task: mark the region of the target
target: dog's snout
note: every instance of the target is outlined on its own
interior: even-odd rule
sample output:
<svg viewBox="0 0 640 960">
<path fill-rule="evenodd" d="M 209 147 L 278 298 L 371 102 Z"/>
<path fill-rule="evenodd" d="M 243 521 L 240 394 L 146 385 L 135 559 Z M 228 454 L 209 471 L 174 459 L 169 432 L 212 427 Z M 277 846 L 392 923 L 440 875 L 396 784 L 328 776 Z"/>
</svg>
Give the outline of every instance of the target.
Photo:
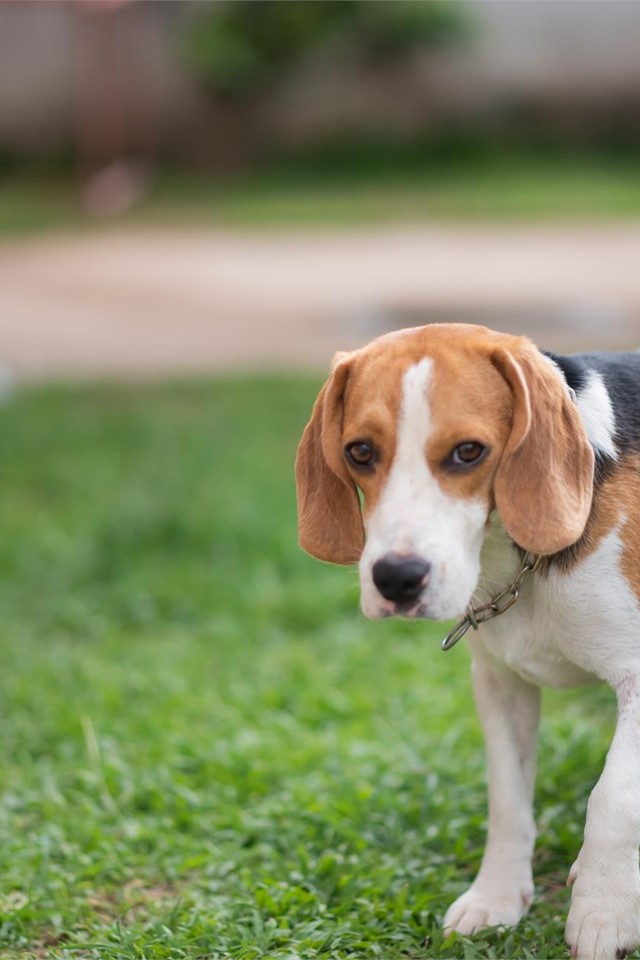
<svg viewBox="0 0 640 960">
<path fill-rule="evenodd" d="M 417 598 L 425 584 L 429 574 L 431 565 L 418 557 L 412 556 L 404 556 L 390 553 L 386 555 L 375 563 L 372 570 L 374 584 L 385 599 L 401 604 L 409 603 Z"/>
</svg>

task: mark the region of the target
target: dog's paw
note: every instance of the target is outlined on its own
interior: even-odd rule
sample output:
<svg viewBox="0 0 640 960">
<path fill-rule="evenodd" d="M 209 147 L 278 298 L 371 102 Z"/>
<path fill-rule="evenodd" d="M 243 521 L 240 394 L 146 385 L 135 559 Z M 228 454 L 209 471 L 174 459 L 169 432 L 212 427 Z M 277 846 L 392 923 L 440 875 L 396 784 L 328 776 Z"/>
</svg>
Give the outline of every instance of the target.
<svg viewBox="0 0 640 960">
<path fill-rule="evenodd" d="M 486 886 L 474 884 L 448 908 L 444 921 L 445 934 L 455 931 L 464 935 L 470 935 L 486 927 L 496 926 L 509 927 L 516 925 L 528 910 L 533 897 L 533 886 L 528 884 L 520 889 L 517 885 L 509 889 L 505 888 L 497 889 Z"/>
<path fill-rule="evenodd" d="M 600 878 L 594 877 L 593 885 L 588 882 L 590 878 L 580 875 L 573 868 L 568 881 L 576 880 L 566 926 L 565 933 L 571 956 L 579 960 L 619 960 L 640 945 L 640 878 L 634 877 L 632 882 L 624 887 L 616 883 L 607 884 L 604 889 Z"/>
</svg>

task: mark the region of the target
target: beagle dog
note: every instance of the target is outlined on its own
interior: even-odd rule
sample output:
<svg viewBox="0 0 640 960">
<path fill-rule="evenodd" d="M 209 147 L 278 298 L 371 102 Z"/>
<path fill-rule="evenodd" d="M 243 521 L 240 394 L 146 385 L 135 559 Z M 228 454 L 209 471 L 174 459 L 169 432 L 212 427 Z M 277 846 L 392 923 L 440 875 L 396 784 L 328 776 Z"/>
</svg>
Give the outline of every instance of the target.
<svg viewBox="0 0 640 960">
<path fill-rule="evenodd" d="M 362 611 L 371 619 L 393 616 L 442 620 L 467 614 L 467 625 L 478 627 L 480 610 L 492 616 L 468 635 L 472 651 L 474 693 L 486 740 L 489 775 L 488 837 L 481 867 L 471 887 L 448 908 L 445 929 L 468 935 L 487 926 L 517 924 L 533 900 L 532 855 L 536 830 L 532 807 L 541 685 L 567 687 L 604 679 L 615 691 L 618 702 L 617 726 L 602 774 L 590 797 L 582 847 L 567 879 L 573 888 L 565 935 L 573 957 L 583 960 L 613 960 L 640 945 L 640 582 L 640 353 L 601 353 L 560 356 L 539 351 L 530 340 L 464 324 L 441 324 L 393 332 L 352 353 L 338 354 L 300 442 L 296 463 L 300 544 L 310 554 L 329 563 L 359 564 Z"/>
</svg>

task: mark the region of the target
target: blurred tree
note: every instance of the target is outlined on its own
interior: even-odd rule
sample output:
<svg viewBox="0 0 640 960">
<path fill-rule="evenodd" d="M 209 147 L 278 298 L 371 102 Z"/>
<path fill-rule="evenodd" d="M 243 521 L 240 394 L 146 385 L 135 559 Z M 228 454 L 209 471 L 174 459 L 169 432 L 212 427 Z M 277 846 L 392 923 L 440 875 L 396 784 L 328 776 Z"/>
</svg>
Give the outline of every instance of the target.
<svg viewBox="0 0 640 960">
<path fill-rule="evenodd" d="M 237 151 L 239 135 L 244 127 L 245 141 L 239 151 L 245 155 L 250 148 L 248 133 L 251 127 L 251 116 L 257 103 L 305 57 L 336 43 L 353 57 L 374 67 L 392 64 L 420 49 L 436 47 L 461 35 L 466 22 L 461 5 L 442 0 L 305 0 L 299 3 L 288 0 L 221 0 L 201 5 L 186 29 L 184 48 L 188 62 L 217 104 L 220 116 L 226 118 L 219 136 L 228 148 L 233 142 Z"/>
</svg>

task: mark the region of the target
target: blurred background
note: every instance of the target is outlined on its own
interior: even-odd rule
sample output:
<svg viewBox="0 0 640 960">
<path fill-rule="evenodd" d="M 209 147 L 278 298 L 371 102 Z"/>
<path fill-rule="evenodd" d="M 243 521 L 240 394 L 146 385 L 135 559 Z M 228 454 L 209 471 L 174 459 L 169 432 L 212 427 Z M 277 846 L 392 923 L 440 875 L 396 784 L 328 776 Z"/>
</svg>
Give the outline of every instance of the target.
<svg viewBox="0 0 640 960">
<path fill-rule="evenodd" d="M 0 15 L 0 358 L 17 377 L 135 376 L 235 368 L 325 367 L 334 349 L 353 347 L 394 326 L 455 318 L 530 333 L 547 346 L 567 348 L 633 345 L 639 340 L 640 292 L 637 267 L 640 235 L 640 3 L 612 0 L 395 2 L 242 0 L 231 2 L 90 0 L 37 2 L 2 0 Z"/>
<path fill-rule="evenodd" d="M 542 346 L 563 350 L 640 345 L 640 2 L 611 0 L 446 0 L 164 2 L 0 0 L 0 957 L 273 960 L 434 957 L 561 956 L 566 870 L 577 855 L 587 797 L 608 747 L 615 710 L 605 690 L 546 696 L 537 797 L 541 814 L 535 878 L 541 895 L 531 916 L 506 938 L 491 931 L 464 945 L 443 937 L 440 918 L 479 866 L 484 836 L 484 765 L 481 734 L 472 708 L 465 644 L 441 654 L 442 624 L 364 621 L 358 611 L 357 573 L 313 561 L 297 547 L 293 464 L 297 443 L 332 355 L 397 326 L 458 319 L 531 334 Z"/>
</svg>

